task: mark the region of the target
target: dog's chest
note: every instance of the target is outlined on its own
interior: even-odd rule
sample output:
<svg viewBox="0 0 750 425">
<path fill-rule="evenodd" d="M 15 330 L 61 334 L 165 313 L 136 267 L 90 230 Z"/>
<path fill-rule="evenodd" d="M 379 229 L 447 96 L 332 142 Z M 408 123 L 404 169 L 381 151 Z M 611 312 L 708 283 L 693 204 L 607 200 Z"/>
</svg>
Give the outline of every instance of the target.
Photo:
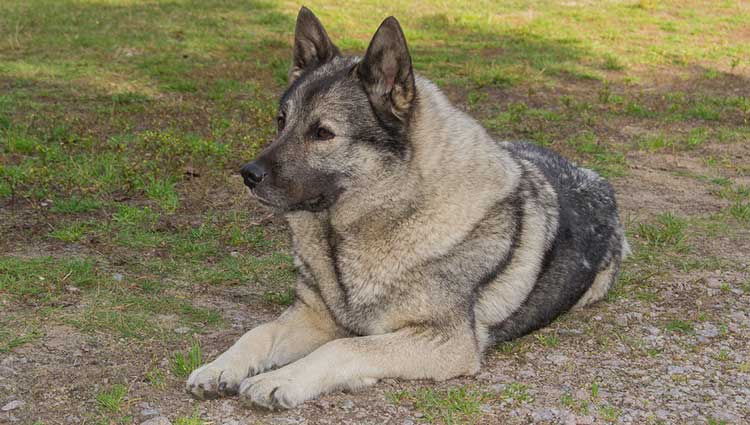
<svg viewBox="0 0 750 425">
<path fill-rule="evenodd" d="M 360 334 L 373 334 L 387 332 L 398 326 L 398 318 L 402 315 L 394 298 L 396 294 L 395 283 L 398 279 L 388 259 L 378 259 L 376 253 L 366 250 L 334 232 L 323 222 L 307 220 L 303 223 L 290 221 L 294 238 L 295 260 L 302 275 L 318 294 L 339 323 L 353 331 Z"/>
</svg>

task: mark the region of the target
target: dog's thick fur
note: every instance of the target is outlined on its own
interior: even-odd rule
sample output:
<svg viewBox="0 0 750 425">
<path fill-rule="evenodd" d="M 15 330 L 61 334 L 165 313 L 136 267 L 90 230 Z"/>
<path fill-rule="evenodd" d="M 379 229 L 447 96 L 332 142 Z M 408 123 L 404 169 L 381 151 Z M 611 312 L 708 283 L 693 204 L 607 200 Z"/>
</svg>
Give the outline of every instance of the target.
<svg viewBox="0 0 750 425">
<path fill-rule="evenodd" d="M 515 338 L 544 326 L 566 311 L 601 300 L 613 282 L 627 249 L 611 186 L 594 172 L 576 166 L 552 152 L 524 143 L 497 143 L 475 120 L 453 107 L 435 85 L 414 73 L 402 30 L 394 17 L 383 21 L 363 58 L 342 56 L 312 12 L 303 7 L 298 17 L 290 85 L 280 101 L 279 132 L 274 142 L 241 172 L 254 197 L 267 206 L 284 213 L 292 232 L 296 266 L 300 273 L 294 304 L 276 320 L 253 329 L 217 359 L 193 372 L 187 382 L 188 391 L 201 398 L 238 393 L 256 405 L 289 408 L 333 389 L 362 387 L 387 377 L 411 379 L 426 378 L 441 380 L 479 371 L 483 351 L 497 342 Z"/>
</svg>

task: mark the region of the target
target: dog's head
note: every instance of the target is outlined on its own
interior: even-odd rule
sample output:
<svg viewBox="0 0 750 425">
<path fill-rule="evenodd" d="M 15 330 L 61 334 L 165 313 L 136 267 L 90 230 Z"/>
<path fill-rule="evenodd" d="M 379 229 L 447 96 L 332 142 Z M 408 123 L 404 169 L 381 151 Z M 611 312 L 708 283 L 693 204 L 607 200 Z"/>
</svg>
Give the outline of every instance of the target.
<svg viewBox="0 0 750 425">
<path fill-rule="evenodd" d="M 331 207 L 344 192 L 363 189 L 393 168 L 406 164 L 412 153 L 407 139 L 409 121 L 416 99 L 416 89 L 411 60 L 403 33 L 397 20 L 391 16 L 383 22 L 373 37 L 363 58 L 342 56 L 315 15 L 304 6 L 299 13 L 296 24 L 292 67 L 289 72 L 289 85 L 281 98 L 277 120 L 278 132 L 273 142 L 241 170 L 244 182 L 260 202 L 280 211 L 304 210 L 321 211 Z"/>
</svg>

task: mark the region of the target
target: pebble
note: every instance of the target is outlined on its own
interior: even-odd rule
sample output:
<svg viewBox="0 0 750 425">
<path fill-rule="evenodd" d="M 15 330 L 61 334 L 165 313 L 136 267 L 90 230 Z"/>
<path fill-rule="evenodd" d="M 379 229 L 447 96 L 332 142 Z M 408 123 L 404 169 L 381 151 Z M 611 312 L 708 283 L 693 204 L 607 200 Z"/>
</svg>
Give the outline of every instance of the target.
<svg viewBox="0 0 750 425">
<path fill-rule="evenodd" d="M 685 368 L 678 366 L 677 366 L 672 365 L 668 366 L 668 373 L 671 374 L 684 374 L 685 372 Z"/>
<path fill-rule="evenodd" d="M 178 334 L 186 334 L 190 332 L 191 330 L 191 328 L 187 327 L 179 327 L 174 329 L 174 332 Z"/>
<path fill-rule="evenodd" d="M 0 409 L 1 410 L 5 412 L 14 410 L 19 408 L 25 405 L 25 402 L 21 400 L 14 400 L 6 404 L 1 408 Z"/>
<path fill-rule="evenodd" d="M 548 357 L 550 361 L 557 366 L 560 366 L 564 364 L 568 361 L 568 357 L 563 355 L 552 355 Z"/>
<path fill-rule="evenodd" d="M 156 409 L 148 407 L 149 408 L 144 408 L 140 413 L 142 417 L 147 418 L 160 415 L 160 411 Z"/>
<path fill-rule="evenodd" d="M 152 418 L 145 421 L 140 424 L 141 425 L 172 425 L 171 421 L 166 417 L 164 416 L 158 416 L 153 418 Z"/>
<path fill-rule="evenodd" d="M 720 289 L 722 285 L 722 282 L 718 279 L 714 277 L 710 277 L 706 279 L 706 283 L 709 288 Z"/>
<path fill-rule="evenodd" d="M 501 393 L 506 389 L 507 385 L 502 383 L 497 383 L 499 384 L 495 384 L 489 387 L 490 391 L 499 394 Z"/>
<path fill-rule="evenodd" d="M 350 409 L 354 408 L 354 403 L 352 400 L 346 399 L 348 400 L 344 400 L 341 404 L 341 408 L 345 410 L 352 410 Z"/>
<path fill-rule="evenodd" d="M 697 331 L 698 335 L 702 336 L 706 338 L 714 338 L 718 336 L 719 334 L 719 330 L 716 326 L 709 324 L 705 324 L 702 328 Z"/>
<path fill-rule="evenodd" d="M 552 409 L 546 408 L 545 409 L 537 410 L 532 413 L 532 418 L 536 421 L 551 421 L 555 419 L 556 414 Z"/>
<path fill-rule="evenodd" d="M 124 278 L 123 274 L 119 273 L 115 273 L 112 277 L 115 281 L 120 282 L 124 279 Z"/>
<path fill-rule="evenodd" d="M 576 423 L 579 425 L 590 425 L 594 424 L 594 418 L 591 416 L 580 416 L 576 418 Z"/>
</svg>

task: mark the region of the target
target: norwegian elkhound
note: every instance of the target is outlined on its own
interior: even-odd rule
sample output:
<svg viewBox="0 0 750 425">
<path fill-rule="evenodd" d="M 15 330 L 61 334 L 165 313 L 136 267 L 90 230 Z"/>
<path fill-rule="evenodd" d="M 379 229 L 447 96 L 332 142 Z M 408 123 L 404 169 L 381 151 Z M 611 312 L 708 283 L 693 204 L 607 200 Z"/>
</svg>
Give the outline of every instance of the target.
<svg viewBox="0 0 750 425">
<path fill-rule="evenodd" d="M 611 186 L 593 171 L 575 166 L 555 153 L 526 143 L 495 142 L 475 120 L 454 107 L 435 85 L 415 73 L 399 21 L 390 16 L 380 25 L 363 57 L 341 55 L 314 14 L 303 6 L 297 19 L 289 85 L 280 101 L 275 140 L 240 171 L 255 200 L 284 215 L 292 231 L 295 263 L 299 271 L 295 302 L 277 319 L 251 330 L 215 360 L 191 373 L 186 389 L 199 398 L 236 394 L 260 406 L 291 408 L 322 393 L 366 386 L 385 378 L 442 380 L 479 371 L 483 352 L 497 342 L 519 337 L 546 325 L 566 311 L 601 300 L 616 278 L 622 258 L 628 251 Z"/>
</svg>

